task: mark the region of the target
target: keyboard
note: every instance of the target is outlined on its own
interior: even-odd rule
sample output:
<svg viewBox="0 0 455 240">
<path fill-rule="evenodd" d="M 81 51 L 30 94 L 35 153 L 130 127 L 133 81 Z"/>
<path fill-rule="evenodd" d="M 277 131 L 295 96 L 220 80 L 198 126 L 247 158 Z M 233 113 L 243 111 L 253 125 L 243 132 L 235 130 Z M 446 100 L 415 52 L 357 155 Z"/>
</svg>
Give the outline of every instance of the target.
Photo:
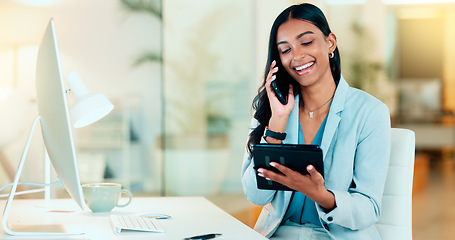
<svg viewBox="0 0 455 240">
<path fill-rule="evenodd" d="M 110 221 L 113 228 L 114 233 L 117 234 L 123 230 L 136 231 L 155 232 L 164 233 L 165 231 L 157 219 L 153 218 L 145 217 L 141 217 L 134 215 L 110 215 Z"/>
</svg>

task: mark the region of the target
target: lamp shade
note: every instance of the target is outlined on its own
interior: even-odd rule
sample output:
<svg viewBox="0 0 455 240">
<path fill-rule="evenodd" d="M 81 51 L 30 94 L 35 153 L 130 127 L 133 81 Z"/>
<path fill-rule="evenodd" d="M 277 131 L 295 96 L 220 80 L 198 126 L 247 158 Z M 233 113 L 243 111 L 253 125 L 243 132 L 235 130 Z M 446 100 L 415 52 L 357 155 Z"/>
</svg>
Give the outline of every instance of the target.
<svg viewBox="0 0 455 240">
<path fill-rule="evenodd" d="M 67 75 L 67 81 L 71 91 L 76 98 L 76 102 L 71 110 L 71 116 L 74 123 L 74 128 L 80 128 L 86 126 L 95 122 L 102 118 L 112 111 L 114 107 L 113 105 L 105 95 L 100 93 L 94 94 L 89 92 L 85 86 L 78 72 L 72 72 Z"/>
</svg>

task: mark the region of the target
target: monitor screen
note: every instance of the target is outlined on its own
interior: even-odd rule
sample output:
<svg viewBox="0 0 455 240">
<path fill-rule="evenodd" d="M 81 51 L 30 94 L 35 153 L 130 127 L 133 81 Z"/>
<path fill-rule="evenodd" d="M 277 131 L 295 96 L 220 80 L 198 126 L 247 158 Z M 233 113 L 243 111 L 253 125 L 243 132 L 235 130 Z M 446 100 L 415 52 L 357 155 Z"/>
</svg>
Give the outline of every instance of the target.
<svg viewBox="0 0 455 240">
<path fill-rule="evenodd" d="M 51 19 L 46 29 L 38 51 L 36 70 L 36 84 L 38 109 L 40 117 L 43 137 L 46 149 L 53 167 L 57 175 L 70 195 L 83 210 L 85 205 L 80 180 L 71 124 L 62 74 L 61 70 L 59 54 L 53 19 Z"/>
</svg>

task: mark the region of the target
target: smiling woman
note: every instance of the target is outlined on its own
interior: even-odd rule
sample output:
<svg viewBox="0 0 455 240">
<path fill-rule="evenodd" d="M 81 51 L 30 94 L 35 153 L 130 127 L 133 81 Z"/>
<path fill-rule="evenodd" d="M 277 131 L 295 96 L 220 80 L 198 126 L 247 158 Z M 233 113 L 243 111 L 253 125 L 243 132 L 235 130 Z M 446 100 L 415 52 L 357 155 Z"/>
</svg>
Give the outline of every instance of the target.
<svg viewBox="0 0 455 240">
<path fill-rule="evenodd" d="M 268 59 L 263 83 L 253 102 L 254 116 L 252 121 L 247 153 L 242 166 L 242 181 L 246 197 L 256 205 L 265 205 L 254 228 L 264 235 L 273 239 L 296 239 L 303 234 L 311 239 L 381 239 L 374 223 L 378 220 L 390 153 L 390 116 L 387 106 L 372 96 L 360 90 L 349 87 L 340 70 L 340 55 L 338 51 L 336 37 L 331 31 L 324 15 L 318 7 L 310 4 L 293 5 L 283 11 L 275 20 L 270 34 Z M 256 169 L 252 160 L 252 149 L 257 143 L 268 144 L 304 144 L 319 145 L 323 152 L 324 170 L 324 177 L 311 165 L 307 166 L 308 174 L 303 175 L 278 163 L 278 159 L 270 159 L 270 166 L 276 168 L 278 172 L 262 168 Z M 258 190 L 256 182 L 256 174 L 269 180 L 275 181 L 293 189 L 293 191 L 271 190 Z M 285 105 L 280 102 L 271 86 L 271 82 L 276 82 L 281 93 L 286 93 L 288 101 Z"/>
</svg>

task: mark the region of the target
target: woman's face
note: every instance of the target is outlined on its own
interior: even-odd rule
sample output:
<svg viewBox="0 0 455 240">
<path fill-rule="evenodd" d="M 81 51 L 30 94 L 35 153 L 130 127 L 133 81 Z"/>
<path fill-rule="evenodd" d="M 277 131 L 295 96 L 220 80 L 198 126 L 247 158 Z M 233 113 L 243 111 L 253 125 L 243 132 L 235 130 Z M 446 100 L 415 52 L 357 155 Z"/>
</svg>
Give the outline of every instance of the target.
<svg viewBox="0 0 455 240">
<path fill-rule="evenodd" d="M 304 87 L 313 85 L 321 79 L 333 79 L 330 69 L 329 58 L 329 54 L 335 50 L 336 46 L 336 39 L 335 35 L 331 33 L 327 37 L 314 25 L 310 22 L 298 19 L 290 19 L 278 28 L 277 35 L 277 46 L 281 62 L 288 73 Z"/>
</svg>

